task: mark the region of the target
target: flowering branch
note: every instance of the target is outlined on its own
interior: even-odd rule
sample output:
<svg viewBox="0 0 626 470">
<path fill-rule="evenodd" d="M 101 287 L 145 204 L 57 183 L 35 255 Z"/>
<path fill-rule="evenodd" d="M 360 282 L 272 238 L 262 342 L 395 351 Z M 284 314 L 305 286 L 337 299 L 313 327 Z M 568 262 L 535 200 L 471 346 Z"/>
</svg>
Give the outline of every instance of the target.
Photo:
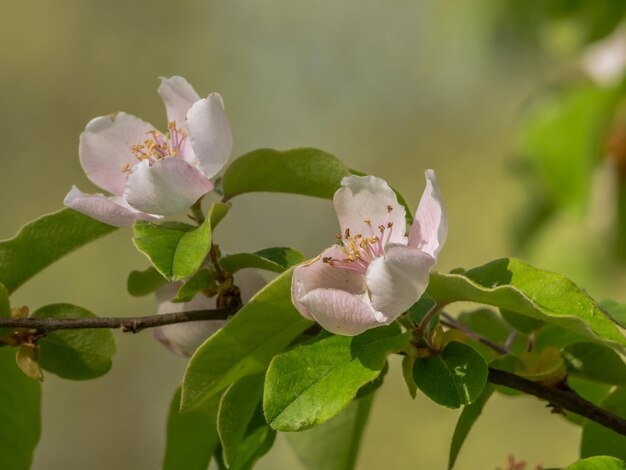
<svg viewBox="0 0 626 470">
<path fill-rule="evenodd" d="M 124 332 L 137 333 L 143 329 L 193 321 L 206 320 L 225 320 L 237 311 L 233 309 L 209 309 L 136 317 L 101 317 L 79 318 L 0 318 L 0 327 L 8 327 L 34 329 L 43 335 L 56 330 L 106 328 L 114 329 L 119 328 Z"/>
</svg>

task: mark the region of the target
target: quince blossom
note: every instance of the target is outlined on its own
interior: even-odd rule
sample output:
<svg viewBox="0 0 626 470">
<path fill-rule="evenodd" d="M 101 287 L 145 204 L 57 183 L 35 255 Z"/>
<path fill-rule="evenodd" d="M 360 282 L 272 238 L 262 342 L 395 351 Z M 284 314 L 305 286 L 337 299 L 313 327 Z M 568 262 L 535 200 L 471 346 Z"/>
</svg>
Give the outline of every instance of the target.
<svg viewBox="0 0 626 470">
<path fill-rule="evenodd" d="M 228 320 L 207 320 L 181 323 L 158 327 L 153 330 L 153 336 L 174 353 L 181 356 L 190 357 L 201 344 L 226 324 Z M 187 302 L 176 303 L 171 301 L 181 286 L 181 282 L 165 284 L 156 291 L 157 309 L 157 314 L 174 313 L 217 308 L 217 295 L 210 297 L 200 294 L 196 295 L 191 301 Z M 234 274 L 234 283 L 240 289 L 241 299 L 244 304 L 263 287 L 266 283 L 262 276 L 256 271 L 252 269 L 243 269 Z"/>
<path fill-rule="evenodd" d="M 419 299 L 427 287 L 430 271 L 447 237 L 447 216 L 434 171 L 428 170 L 426 174 L 426 189 L 422 195 L 408 238 L 406 234 L 405 208 L 398 203 L 396 195 L 384 180 L 370 176 L 348 176 L 341 181 L 342 187 L 334 194 L 334 204 L 341 230 L 336 236 L 340 243 L 329 248 L 311 262 L 295 267 L 292 283 L 292 302 L 303 316 L 318 323 L 328 331 L 343 335 L 357 335 L 369 329 L 391 323 Z"/>
<path fill-rule="evenodd" d="M 80 137 L 79 152 L 80 162 L 89 180 L 113 195 L 85 194 L 74 185 L 64 200 L 65 205 L 103 222 L 117 226 L 129 226 L 136 220 L 155 220 L 184 210 L 214 188 L 211 180 L 224 166 L 230 157 L 233 141 L 221 96 L 214 92 L 202 100 L 191 85 L 182 77 L 176 76 L 162 80 L 158 91 L 165 104 L 168 120 L 167 132 L 163 134 L 143 120 L 122 112 L 112 115 L 98 117 L 89 122 Z"/>
</svg>

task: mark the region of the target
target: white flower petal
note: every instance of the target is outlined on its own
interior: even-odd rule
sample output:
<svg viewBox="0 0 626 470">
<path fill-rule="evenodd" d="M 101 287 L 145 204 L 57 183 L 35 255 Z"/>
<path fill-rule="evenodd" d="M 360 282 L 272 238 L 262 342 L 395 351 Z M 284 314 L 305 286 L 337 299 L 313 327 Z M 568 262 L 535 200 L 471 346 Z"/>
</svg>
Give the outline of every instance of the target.
<svg viewBox="0 0 626 470">
<path fill-rule="evenodd" d="M 158 91 L 164 102 L 166 109 L 169 122 L 175 121 L 178 127 L 184 127 L 187 112 L 196 101 L 200 100 L 200 97 L 191 85 L 182 77 L 178 76 L 174 76 L 169 78 L 162 78 Z"/>
<path fill-rule="evenodd" d="M 433 170 L 426 170 L 426 186 L 415 214 L 414 221 L 409 234 L 409 245 L 427 253 L 436 258 L 446 241 L 448 229 L 447 214 L 441 193 Z"/>
<path fill-rule="evenodd" d="M 74 185 L 64 200 L 64 205 L 104 223 L 119 227 L 131 226 L 135 220 L 142 220 L 155 221 L 160 219 L 161 217 L 148 214 L 137 210 L 132 207 L 121 197 L 110 197 L 100 194 L 87 194 L 82 192 Z"/>
<path fill-rule="evenodd" d="M 233 145 L 233 139 L 229 122 L 224 111 L 223 101 L 220 95 L 212 92 L 206 99 L 202 99 L 194 103 L 187 113 L 187 127 L 190 137 L 193 153 L 185 153 L 185 159 L 191 164 L 200 170 L 206 178 L 211 178 L 221 171 L 230 157 Z"/>
<path fill-rule="evenodd" d="M 309 311 L 314 319 L 325 329 L 336 334 L 351 336 L 357 335 L 369 329 L 386 324 L 379 320 L 380 316 L 366 301 L 366 294 L 359 296 L 341 290 L 317 288 L 307 293 L 298 300 Z"/>
<path fill-rule="evenodd" d="M 292 281 L 292 301 L 300 313 L 306 318 L 314 320 L 313 316 L 299 299 L 307 293 L 315 289 L 324 288 L 331 288 L 345 291 L 352 294 L 360 294 L 364 292 L 366 285 L 364 276 L 356 272 L 331 266 L 327 263 L 322 262 L 324 257 L 330 257 L 336 259 L 341 259 L 346 257 L 339 246 L 335 245 L 325 250 L 325 251 L 311 263 L 305 263 L 296 267 L 293 274 Z"/>
<path fill-rule="evenodd" d="M 215 333 L 226 324 L 227 320 L 207 320 L 174 324 L 155 328 L 153 333 L 154 337 L 176 354 L 183 356 L 190 357 L 193 353 L 204 341 Z M 216 297 L 209 298 L 201 294 L 196 295 L 191 301 L 183 303 L 175 303 L 170 300 L 176 295 L 181 283 L 168 283 L 157 290 L 156 294 L 157 302 L 157 314 L 183 312 L 216 308 Z M 240 288 L 242 301 L 246 302 L 265 285 L 265 280 L 256 270 L 244 269 L 234 275 L 235 284 Z"/>
<path fill-rule="evenodd" d="M 192 205 L 201 197 L 213 189 L 213 184 L 194 168 L 182 159 L 173 157 L 167 157 L 150 165 L 148 161 L 144 161 L 134 166 L 126 181 L 125 197 L 129 204 L 139 210 L 153 214 L 170 215 L 183 211 Z"/>
<path fill-rule="evenodd" d="M 117 196 L 121 196 L 124 191 L 124 185 L 127 174 L 122 171 L 125 166 L 134 164 L 138 162 L 131 149 L 134 145 L 142 143 L 147 138 L 146 133 L 154 129 L 151 125 L 131 115 L 121 112 L 114 115 L 97 117 L 89 122 L 80 137 L 79 150 L 80 163 L 89 179 L 95 184 Z"/>
<path fill-rule="evenodd" d="M 334 194 L 334 205 L 343 235 L 346 229 L 350 230 L 352 236 L 359 234 L 367 237 L 373 235 L 380 236 L 378 225 L 386 225 L 388 221 L 393 224 L 391 236 L 389 240 L 390 243 L 406 243 L 406 235 L 405 208 L 398 203 L 396 195 L 386 182 L 379 178 L 371 176 L 348 176 L 341 181 L 342 187 Z M 365 220 L 370 220 L 372 224 L 372 229 L 366 224 Z M 386 242 L 389 229 L 386 229 L 384 240 Z M 388 206 L 393 210 L 388 213 Z"/>
<path fill-rule="evenodd" d="M 388 322 L 392 321 L 414 304 L 422 296 L 428 284 L 430 271 L 435 262 L 433 257 L 417 249 L 404 245 L 389 245 L 386 250 L 385 255 L 374 260 L 369 266 L 366 274 L 367 284 L 370 294 L 372 307 L 383 314 Z"/>
</svg>

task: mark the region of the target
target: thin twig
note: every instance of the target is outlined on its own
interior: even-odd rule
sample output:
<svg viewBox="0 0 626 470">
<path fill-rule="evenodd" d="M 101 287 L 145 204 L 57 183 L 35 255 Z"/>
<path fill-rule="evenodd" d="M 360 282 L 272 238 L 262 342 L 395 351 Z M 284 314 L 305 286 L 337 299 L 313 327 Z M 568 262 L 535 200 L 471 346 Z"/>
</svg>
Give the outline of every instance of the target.
<svg viewBox="0 0 626 470">
<path fill-rule="evenodd" d="M 500 354 L 509 354 L 510 352 L 508 347 L 500 345 L 477 333 L 472 330 L 465 325 L 458 321 L 448 314 L 444 312 L 440 313 L 442 319 L 440 320 L 441 324 L 449 328 L 457 329 L 461 331 L 470 338 L 487 346 Z"/>
<path fill-rule="evenodd" d="M 599 407 L 581 397 L 574 391 L 568 388 L 564 389 L 546 386 L 540 383 L 531 381 L 511 373 L 496 369 L 489 368 L 488 381 L 494 384 L 503 386 L 523 392 L 537 397 L 546 400 L 551 404 L 577 414 L 617 432 L 626 436 L 626 420 Z"/>
<path fill-rule="evenodd" d="M 120 328 L 122 331 L 136 333 L 144 329 L 179 323 L 202 320 L 223 320 L 234 314 L 237 310 L 229 309 L 214 309 L 210 310 L 199 310 L 138 317 L 104 317 L 70 318 L 0 318 L 0 327 L 8 327 L 32 329 L 44 334 L 57 330 L 104 328 Z"/>
</svg>

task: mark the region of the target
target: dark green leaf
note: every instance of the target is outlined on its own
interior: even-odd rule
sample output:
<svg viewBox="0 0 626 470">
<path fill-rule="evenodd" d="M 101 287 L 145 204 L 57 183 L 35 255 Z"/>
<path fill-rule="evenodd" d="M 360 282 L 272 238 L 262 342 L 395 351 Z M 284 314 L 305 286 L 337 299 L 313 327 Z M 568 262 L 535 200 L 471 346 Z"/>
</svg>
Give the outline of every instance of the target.
<svg viewBox="0 0 626 470">
<path fill-rule="evenodd" d="M 198 227 L 193 227 L 189 225 L 175 222 L 168 222 L 158 225 L 144 221 L 136 221 L 134 227 L 134 242 L 138 249 L 148 257 L 159 272 L 168 279 L 179 280 L 189 276 L 199 269 L 208 254 L 211 243 L 211 230 L 210 219 L 206 219 L 204 223 Z"/>
<path fill-rule="evenodd" d="M 14 238 L 0 242 L 0 281 L 11 293 L 26 281 L 46 267 L 72 251 L 115 230 L 115 227 L 99 222 L 87 216 L 70 209 L 64 209 L 58 212 L 41 217 L 23 227 Z"/>
<path fill-rule="evenodd" d="M 1 348 L 0 353 L 0 400 L 0 438 L 0 468 L 9 470 L 27 470 L 31 468 L 33 453 L 40 437 L 40 421 L 41 389 L 39 383 L 25 376 L 16 365 L 14 348 Z"/>
<path fill-rule="evenodd" d="M 265 369 L 274 355 L 278 354 L 295 338 L 313 323 L 298 313 L 291 301 L 291 282 L 292 270 L 276 278 L 255 295 L 235 316 L 225 327 L 221 329 L 198 348 L 190 361 L 183 382 L 183 409 L 191 409 L 197 406 L 208 397 L 222 390 L 241 377 L 259 372 Z"/>
<path fill-rule="evenodd" d="M 448 470 L 453 468 L 461 448 L 471 429 L 478 418 L 481 414 L 486 403 L 493 393 L 495 388 L 492 384 L 487 384 L 478 398 L 474 403 L 465 406 L 457 422 L 452 439 L 449 456 Z"/>
<path fill-rule="evenodd" d="M 252 419 L 261 401 L 265 373 L 243 377 L 236 381 L 226 390 L 221 399 L 217 424 L 225 463 L 230 467 L 236 461 L 240 446 Z"/>
<path fill-rule="evenodd" d="M 614 350 L 596 343 L 584 342 L 578 342 L 566 346 L 562 351 L 562 355 L 565 361 L 569 373 L 575 375 L 591 380 L 609 384 L 620 385 L 626 385 L 626 365 L 622 359 Z"/>
<path fill-rule="evenodd" d="M 626 436 L 620 434 L 593 421 L 588 421 L 583 425 L 583 430 L 580 447 L 580 454 L 582 458 L 594 456 L 604 455 L 617 457 L 626 461 Z M 604 409 L 626 419 L 626 388 L 621 387 L 616 389 L 603 400 L 600 405 Z"/>
<path fill-rule="evenodd" d="M 361 387 L 375 379 L 379 375 L 385 364 L 387 355 L 404 347 L 408 340 L 407 334 L 402 334 L 397 324 L 376 328 L 354 337 L 340 336 L 331 336 L 308 345 L 300 346 L 274 357 L 267 372 L 263 400 L 263 407 L 266 418 L 272 428 L 281 431 L 301 431 L 320 424 L 337 415 L 353 400 Z"/>
<path fill-rule="evenodd" d="M 499 315 L 489 308 L 481 308 L 467 312 L 462 312 L 458 317 L 458 321 L 465 325 L 472 331 L 480 335 L 501 346 L 505 345 L 513 333 L 515 335 L 509 348 L 513 354 L 519 354 L 526 350 L 527 346 L 527 339 L 522 335 L 517 333 L 506 323 L 502 319 Z M 498 354 L 494 349 L 474 340 L 470 340 L 471 345 L 488 360 Z"/>
<path fill-rule="evenodd" d="M 175 302 L 187 302 L 192 300 L 198 293 L 204 289 L 213 288 L 216 286 L 215 280 L 212 273 L 206 269 L 200 269 L 187 280 L 179 289 L 176 296 L 173 300 Z"/>
<path fill-rule="evenodd" d="M 111 331 L 106 329 L 80 329 L 78 330 L 61 330 L 51 332 L 39 340 L 40 353 L 39 362 L 42 368 L 63 378 L 74 380 L 82 380 L 95 378 L 105 374 L 110 370 L 112 363 L 111 359 L 115 351 L 115 343 Z M 69 304 L 50 304 L 35 311 L 31 316 L 37 318 L 52 318 L 56 319 L 69 318 L 95 318 L 94 314 L 82 308 Z"/>
<path fill-rule="evenodd" d="M 287 440 L 300 460 L 308 470 L 353 470 L 355 467 L 363 433 L 370 412 L 374 394 L 369 394 L 354 401 L 340 414 L 317 427 L 301 432 L 286 434 Z"/>
<path fill-rule="evenodd" d="M 11 308 L 9 300 L 9 292 L 3 284 L 0 284 L 0 318 L 11 318 Z"/>
<path fill-rule="evenodd" d="M 557 274 L 535 268 L 517 259 L 507 258 L 490 262 L 483 266 L 466 271 L 462 274 L 432 273 L 427 292 L 440 303 L 446 303 L 458 301 L 470 301 L 492 305 L 569 329 L 588 338 L 599 339 L 617 345 L 626 345 L 626 339 L 606 313 L 581 289 L 571 281 Z"/>
<path fill-rule="evenodd" d="M 262 409 L 259 405 L 249 425 L 245 435 L 239 444 L 237 457 L 228 468 L 230 470 L 247 470 L 252 469 L 257 460 L 267 453 L 272 446 L 276 436 L 276 432 L 269 427 L 265 421 L 262 413 Z"/>
<path fill-rule="evenodd" d="M 224 174 L 223 179 L 224 197 L 228 199 L 241 194 L 253 192 L 274 192 L 298 194 L 331 199 L 336 191 L 340 186 L 341 179 L 350 174 L 349 169 L 335 157 L 321 150 L 313 148 L 297 148 L 292 150 L 280 151 L 269 149 L 258 149 L 242 156 L 231 163 Z"/>
<path fill-rule="evenodd" d="M 511 326 L 520 332 L 525 334 L 529 334 L 537 330 L 543 326 L 544 322 L 540 320 L 519 314 L 515 312 L 504 309 L 500 309 L 501 315 L 506 322 Z"/>
<path fill-rule="evenodd" d="M 477 400 L 487 382 L 487 366 L 481 355 L 468 345 L 456 342 L 452 342 L 439 354 L 416 359 L 413 368 L 413 378 L 418 388 L 436 403 L 452 408 L 457 408 L 463 405 L 470 404 Z"/>
<path fill-rule="evenodd" d="M 612 388 L 612 386 L 608 384 L 593 382 L 575 377 L 571 375 L 567 377 L 567 385 L 579 395 L 586 400 L 597 405 L 608 395 Z M 566 413 L 565 418 L 569 421 L 579 426 L 585 425 L 586 418 L 574 413 Z"/>
<path fill-rule="evenodd" d="M 206 470 L 209 464 L 212 455 L 218 442 L 218 435 L 216 427 L 216 420 L 219 402 L 219 394 L 206 401 L 201 406 L 194 410 L 186 413 L 180 413 L 180 389 L 177 390 L 170 406 L 167 428 L 167 442 L 163 466 L 163 470 Z"/>
<path fill-rule="evenodd" d="M 565 470 L 626 470 L 626 463 L 620 459 L 608 456 L 597 456 L 581 460 L 567 467 Z"/>
<path fill-rule="evenodd" d="M 623 328 L 626 328 L 626 304 L 621 303 L 610 300 L 605 300 L 600 302 L 600 304 L 605 310 L 611 318 Z"/>
<path fill-rule="evenodd" d="M 219 262 L 220 266 L 229 273 L 234 273 L 245 268 L 254 268 L 266 270 L 279 273 L 283 272 L 287 269 L 304 261 L 304 255 L 299 251 L 291 248 L 283 247 L 278 247 L 274 248 L 269 248 L 252 253 L 239 253 L 222 257 Z"/>
<path fill-rule="evenodd" d="M 436 306 L 436 301 L 424 293 L 418 301 L 409 308 L 407 317 L 413 325 L 416 326 L 420 325 L 425 316 Z M 439 319 L 438 315 L 435 315 L 429 322 L 427 326 L 426 333 L 430 332 L 438 323 Z"/>
<path fill-rule="evenodd" d="M 168 282 L 155 268 L 151 267 L 143 271 L 133 270 L 129 275 L 127 281 L 127 289 L 130 295 L 138 297 L 149 295 Z"/>
</svg>

